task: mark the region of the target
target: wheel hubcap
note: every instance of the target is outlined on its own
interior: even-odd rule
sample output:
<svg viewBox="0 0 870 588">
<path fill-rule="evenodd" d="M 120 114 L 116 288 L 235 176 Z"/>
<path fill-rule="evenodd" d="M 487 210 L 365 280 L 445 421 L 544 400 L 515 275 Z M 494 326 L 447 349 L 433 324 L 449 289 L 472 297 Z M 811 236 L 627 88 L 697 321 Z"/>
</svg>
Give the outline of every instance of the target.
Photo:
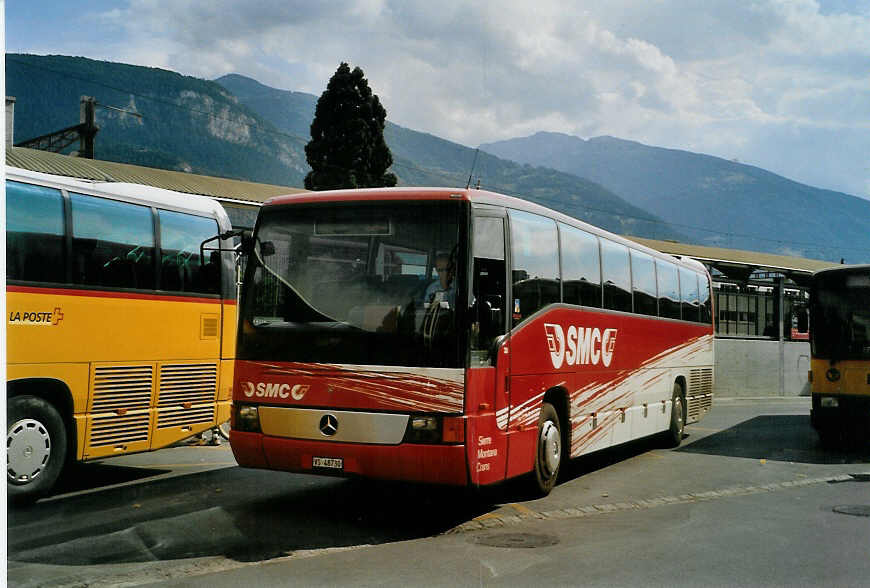
<svg viewBox="0 0 870 588">
<path fill-rule="evenodd" d="M 47 467 L 51 452 L 51 440 L 47 429 L 38 421 L 31 419 L 23 419 L 9 426 L 7 436 L 7 477 L 10 482 L 16 484 L 29 484 Z"/>
<path fill-rule="evenodd" d="M 541 432 L 540 444 L 543 458 L 542 463 L 545 469 L 545 473 L 547 477 L 551 477 L 558 469 L 561 457 L 561 440 L 559 431 L 555 424 L 551 421 L 547 421 L 542 427 Z"/>
</svg>

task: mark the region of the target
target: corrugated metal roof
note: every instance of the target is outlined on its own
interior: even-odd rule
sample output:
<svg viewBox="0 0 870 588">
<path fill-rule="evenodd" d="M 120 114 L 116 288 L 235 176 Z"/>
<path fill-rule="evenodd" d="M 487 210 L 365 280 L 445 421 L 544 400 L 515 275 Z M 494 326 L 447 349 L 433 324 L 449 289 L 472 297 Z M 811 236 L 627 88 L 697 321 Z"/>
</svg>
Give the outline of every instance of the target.
<svg viewBox="0 0 870 588">
<path fill-rule="evenodd" d="M 214 177 L 107 161 L 85 159 L 33 149 L 18 147 L 14 147 L 6 149 L 6 165 L 39 172 L 98 181 L 130 182 L 186 193 L 205 195 L 218 199 L 246 201 L 256 205 L 274 196 L 304 192 L 304 189 Z"/>
<path fill-rule="evenodd" d="M 79 158 L 21 147 L 13 147 L 6 150 L 6 164 L 12 166 L 40 172 L 99 181 L 129 182 L 153 186 L 185 193 L 206 195 L 218 199 L 234 200 L 259 204 L 274 196 L 306 192 L 304 189 L 206 176 L 121 163 Z M 666 253 L 693 258 L 703 262 L 749 266 L 776 271 L 807 273 L 838 265 L 832 262 L 746 251 L 687 244 L 633 237 L 628 237 L 633 241 Z"/>
<path fill-rule="evenodd" d="M 628 237 L 633 241 L 672 255 L 687 256 L 703 262 L 752 266 L 762 269 L 777 271 L 809 273 L 837 265 L 833 262 L 778 255 L 749 251 L 719 248 L 634 237 Z"/>
</svg>

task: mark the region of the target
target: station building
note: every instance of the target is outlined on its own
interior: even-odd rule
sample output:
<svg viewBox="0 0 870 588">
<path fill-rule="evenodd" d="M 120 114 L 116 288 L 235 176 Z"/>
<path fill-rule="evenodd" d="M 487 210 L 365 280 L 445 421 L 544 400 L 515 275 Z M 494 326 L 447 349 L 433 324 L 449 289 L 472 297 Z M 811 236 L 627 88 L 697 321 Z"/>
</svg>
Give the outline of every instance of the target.
<svg viewBox="0 0 870 588">
<path fill-rule="evenodd" d="M 831 262 L 746 251 L 630 237 L 639 243 L 672 255 L 695 259 L 707 267 L 713 278 L 716 339 L 715 394 L 720 397 L 809 396 L 808 373 L 810 362 L 810 349 L 807 333 L 799 328 L 798 315 L 807 305 L 809 279 L 813 272 L 835 265 Z M 6 146 L 6 164 L 18 168 L 100 182 L 121 182 L 147 185 L 184 193 L 204 195 L 215 199 L 226 209 L 234 228 L 252 228 L 260 204 L 273 196 L 305 192 L 298 188 L 213 177 L 113 162 L 73 157 L 29 148 Z"/>
</svg>

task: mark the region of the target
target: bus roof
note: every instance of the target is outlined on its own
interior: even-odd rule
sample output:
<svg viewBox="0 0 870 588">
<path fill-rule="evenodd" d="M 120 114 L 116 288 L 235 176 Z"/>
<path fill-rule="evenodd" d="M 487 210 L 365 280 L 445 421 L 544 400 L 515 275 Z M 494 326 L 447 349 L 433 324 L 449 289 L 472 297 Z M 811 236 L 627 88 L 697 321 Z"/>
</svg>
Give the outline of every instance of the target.
<svg viewBox="0 0 870 588">
<path fill-rule="evenodd" d="M 582 229 L 659 258 L 671 260 L 697 271 L 708 273 L 703 264 L 687 257 L 674 256 L 659 251 L 625 237 L 615 234 L 571 216 L 520 198 L 478 189 L 425 187 L 402 187 L 337 190 L 284 195 L 271 198 L 264 203 L 263 209 L 280 206 L 329 202 L 361 202 L 425 200 L 464 200 L 474 204 L 501 207 L 544 215 L 559 221 Z"/>
<path fill-rule="evenodd" d="M 870 271 L 870 264 L 858 264 L 856 265 L 840 265 L 816 271 L 813 275 L 814 277 L 822 274 L 835 273 L 844 273 L 857 272 Z"/>
<path fill-rule="evenodd" d="M 230 227 L 230 223 L 225 211 L 219 203 L 209 197 L 178 192 L 146 185 L 131 183 L 96 181 L 60 176 L 7 166 L 6 171 L 7 179 L 39 184 L 47 186 L 75 191 L 79 190 L 86 194 L 93 194 L 139 204 L 152 205 L 164 209 L 219 218 L 222 229 Z"/>
</svg>

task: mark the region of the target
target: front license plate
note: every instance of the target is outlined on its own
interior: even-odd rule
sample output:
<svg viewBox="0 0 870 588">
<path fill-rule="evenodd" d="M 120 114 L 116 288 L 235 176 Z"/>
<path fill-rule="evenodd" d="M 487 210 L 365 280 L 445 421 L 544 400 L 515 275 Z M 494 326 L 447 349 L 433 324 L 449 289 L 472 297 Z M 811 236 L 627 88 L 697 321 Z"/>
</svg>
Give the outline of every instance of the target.
<svg viewBox="0 0 870 588">
<path fill-rule="evenodd" d="M 317 468 L 324 468 L 338 470 L 343 470 L 343 458 L 315 457 L 313 457 L 312 467 Z"/>
</svg>

